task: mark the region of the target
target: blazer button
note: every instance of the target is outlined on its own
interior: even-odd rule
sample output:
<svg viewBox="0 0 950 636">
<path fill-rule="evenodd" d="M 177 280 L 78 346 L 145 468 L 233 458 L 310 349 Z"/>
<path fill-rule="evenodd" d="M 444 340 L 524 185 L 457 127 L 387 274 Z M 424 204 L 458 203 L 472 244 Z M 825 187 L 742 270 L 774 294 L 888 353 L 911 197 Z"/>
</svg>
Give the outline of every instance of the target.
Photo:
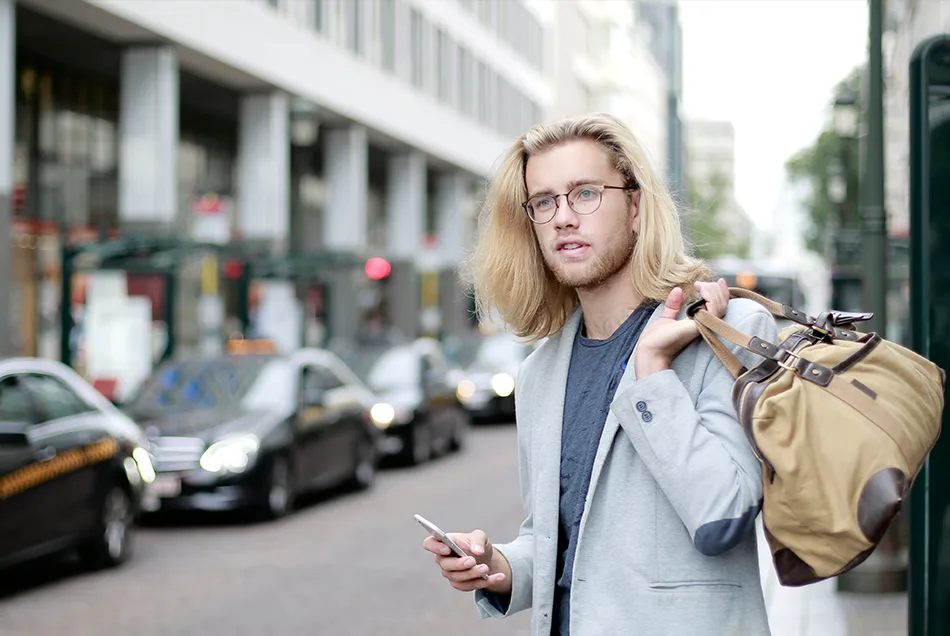
<svg viewBox="0 0 950 636">
<path fill-rule="evenodd" d="M 642 418 L 645 422 L 649 422 L 652 421 L 652 413 L 648 411 L 646 411 L 642 413 Z"/>
<path fill-rule="evenodd" d="M 637 402 L 635 406 L 636 410 L 640 411 L 641 413 L 646 411 L 647 409 L 647 403 L 641 400 Z"/>
</svg>

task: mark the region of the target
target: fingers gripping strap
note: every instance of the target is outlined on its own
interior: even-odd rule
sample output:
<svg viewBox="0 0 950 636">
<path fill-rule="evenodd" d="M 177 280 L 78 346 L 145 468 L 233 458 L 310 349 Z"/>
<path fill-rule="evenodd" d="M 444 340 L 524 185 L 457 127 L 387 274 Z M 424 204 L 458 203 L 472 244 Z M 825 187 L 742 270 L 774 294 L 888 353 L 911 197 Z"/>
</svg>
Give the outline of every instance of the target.
<svg viewBox="0 0 950 636">
<path fill-rule="evenodd" d="M 774 353 L 774 346 L 756 338 L 755 339 L 739 331 L 719 318 L 702 309 L 694 314 L 693 318 L 697 325 L 701 325 L 711 332 L 740 347 L 764 357 L 771 357 Z"/>
</svg>

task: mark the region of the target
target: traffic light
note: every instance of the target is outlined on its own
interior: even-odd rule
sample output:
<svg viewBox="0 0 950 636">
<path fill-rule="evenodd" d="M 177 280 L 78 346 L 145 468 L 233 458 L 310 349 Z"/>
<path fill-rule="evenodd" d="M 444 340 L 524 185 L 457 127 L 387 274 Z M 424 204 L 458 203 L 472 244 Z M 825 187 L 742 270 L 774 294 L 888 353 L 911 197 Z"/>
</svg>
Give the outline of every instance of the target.
<svg viewBox="0 0 950 636">
<path fill-rule="evenodd" d="M 911 340 L 913 349 L 950 373 L 950 267 L 950 35 L 940 35 L 922 42 L 915 50 L 910 63 L 910 108 Z M 909 635 L 914 636 L 942 636 L 950 633 L 950 480 L 950 408 L 945 406 L 942 433 L 916 479 L 911 495 L 909 603 Z"/>
<path fill-rule="evenodd" d="M 390 274 L 392 270 L 391 262 L 381 257 L 372 257 L 367 260 L 364 266 L 364 270 L 367 277 L 372 280 L 382 280 L 387 278 Z"/>
</svg>

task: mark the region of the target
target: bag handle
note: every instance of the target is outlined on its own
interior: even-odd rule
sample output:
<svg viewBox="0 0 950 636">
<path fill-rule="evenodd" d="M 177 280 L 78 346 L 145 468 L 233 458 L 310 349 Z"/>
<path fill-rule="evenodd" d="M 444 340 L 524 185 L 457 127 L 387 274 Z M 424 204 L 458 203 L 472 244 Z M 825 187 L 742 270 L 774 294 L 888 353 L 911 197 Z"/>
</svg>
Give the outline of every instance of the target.
<svg viewBox="0 0 950 636">
<path fill-rule="evenodd" d="M 737 346 L 763 357 L 778 360 L 785 355 L 785 351 L 775 344 L 741 332 L 705 309 L 705 301 L 701 298 L 688 305 L 686 313 L 696 324 L 700 334 L 733 377 L 738 378 L 745 370 L 744 364 L 723 344 L 719 337 Z M 817 320 L 806 314 L 789 306 L 781 304 L 749 290 L 729 287 L 731 298 L 745 298 L 756 302 L 768 310 L 774 317 L 785 318 L 816 331 L 830 338 L 854 341 L 864 335 L 853 330 L 841 329 L 835 326 L 839 321 L 843 324 L 849 324 L 855 321 L 869 319 L 872 314 L 858 314 L 839 312 L 825 312 Z"/>
<path fill-rule="evenodd" d="M 765 308 L 775 317 L 785 319 L 816 330 L 825 335 L 834 338 L 848 340 L 855 340 L 863 334 L 855 334 L 854 329 L 839 329 L 843 326 L 853 326 L 853 323 L 868 321 L 874 316 L 872 312 L 851 312 L 833 311 L 823 312 L 816 318 L 809 315 L 805 312 L 788 305 L 784 305 L 748 289 L 737 287 L 729 287 L 730 298 L 743 298 L 754 301 Z M 701 307 L 705 305 L 705 301 L 701 298 L 688 305 L 687 314 L 691 316 Z"/>
</svg>

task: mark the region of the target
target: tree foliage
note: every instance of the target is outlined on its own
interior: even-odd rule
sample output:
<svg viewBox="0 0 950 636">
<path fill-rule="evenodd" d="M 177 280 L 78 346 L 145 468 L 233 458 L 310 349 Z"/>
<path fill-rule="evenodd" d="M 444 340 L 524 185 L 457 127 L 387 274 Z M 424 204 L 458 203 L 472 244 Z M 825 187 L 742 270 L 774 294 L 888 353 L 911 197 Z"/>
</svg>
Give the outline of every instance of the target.
<svg viewBox="0 0 950 636">
<path fill-rule="evenodd" d="M 809 216 L 804 237 L 806 248 L 818 254 L 824 254 L 825 237 L 832 228 L 833 221 L 840 227 L 853 226 L 856 222 L 857 185 L 859 181 L 859 157 L 854 140 L 842 138 L 832 129 L 825 129 L 811 145 L 802 149 L 787 160 L 785 167 L 788 177 L 794 182 L 805 183 L 810 187 L 804 204 Z M 834 202 L 829 191 L 831 176 L 835 165 L 840 166 L 847 189 L 844 203 Z M 859 67 L 835 87 L 834 95 L 846 84 L 854 91 L 859 87 L 862 69 Z"/>
<path fill-rule="evenodd" d="M 690 212 L 686 225 L 696 258 L 709 259 L 728 255 L 743 258 L 749 256 L 749 237 L 738 234 L 728 226 L 728 220 L 723 217 L 733 203 L 730 185 L 726 176 L 718 172 L 713 172 L 708 179 L 701 182 L 691 179 L 688 184 L 688 197 Z"/>
</svg>

